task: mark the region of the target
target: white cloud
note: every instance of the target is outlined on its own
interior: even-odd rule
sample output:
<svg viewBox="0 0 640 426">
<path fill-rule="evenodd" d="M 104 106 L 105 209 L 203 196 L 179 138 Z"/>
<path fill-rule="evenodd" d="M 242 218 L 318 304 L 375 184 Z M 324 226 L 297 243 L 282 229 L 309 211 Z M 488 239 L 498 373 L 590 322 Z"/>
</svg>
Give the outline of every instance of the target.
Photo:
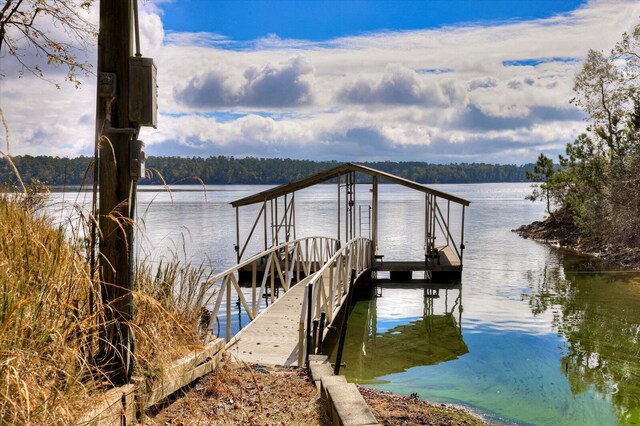
<svg viewBox="0 0 640 426">
<path fill-rule="evenodd" d="M 178 84 L 174 89 L 174 97 L 179 103 L 195 109 L 208 109 L 220 107 L 235 107 L 239 106 L 276 108 L 293 107 L 307 104 L 312 101 L 313 68 L 304 57 L 295 57 L 284 63 L 276 64 L 269 63 L 261 67 L 254 65 L 244 70 L 236 70 L 219 68 L 196 74 L 183 84 Z"/>
<path fill-rule="evenodd" d="M 420 105 L 426 107 L 446 106 L 449 101 L 437 83 L 427 76 L 421 76 L 415 71 L 397 64 L 393 64 L 386 67 L 384 74 L 374 79 L 359 76 L 342 87 L 338 93 L 338 99 L 342 102 L 366 105 L 373 104 L 404 105 Z"/>
<path fill-rule="evenodd" d="M 640 6 L 634 1 L 592 1 L 576 11 L 546 19 L 481 26 L 461 26 L 419 31 L 387 32 L 342 38 L 320 43 L 298 40 L 282 40 L 275 35 L 243 44 L 214 33 L 164 33 L 161 14 L 153 3 L 145 3 L 141 16 L 142 53 L 153 56 L 158 66 L 160 113 L 158 130 L 144 129 L 142 133 L 151 154 L 194 155 L 225 154 L 349 160 L 380 159 L 410 159 L 430 161 L 480 161 L 521 162 L 532 161 L 541 149 L 553 155 L 585 128 L 580 112 L 567 103 L 572 95 L 573 78 L 581 63 L 561 58 L 582 58 L 589 48 L 609 50 L 621 36 L 637 22 Z M 91 82 L 79 91 L 66 87 L 60 91 L 29 78 L 17 79 L 9 75 L 0 81 L 0 99 L 12 131 L 14 154 L 74 155 L 92 152 L 95 90 Z"/>
</svg>

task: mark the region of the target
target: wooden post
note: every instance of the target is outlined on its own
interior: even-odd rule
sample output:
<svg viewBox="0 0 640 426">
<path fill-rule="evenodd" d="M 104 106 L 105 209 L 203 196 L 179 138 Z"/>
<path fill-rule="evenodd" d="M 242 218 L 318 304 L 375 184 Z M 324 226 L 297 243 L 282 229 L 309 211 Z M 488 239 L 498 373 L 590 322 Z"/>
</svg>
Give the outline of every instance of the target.
<svg viewBox="0 0 640 426">
<path fill-rule="evenodd" d="M 291 205 L 292 203 L 292 218 L 293 236 L 293 240 L 297 239 L 296 238 L 296 225 L 295 206 L 295 193 L 293 193 L 292 196 Z"/>
<path fill-rule="evenodd" d="M 228 344 L 231 338 L 231 308 L 232 310 L 231 303 L 231 281 L 228 275 L 226 281 L 226 331 L 225 340 Z"/>
<path fill-rule="evenodd" d="M 270 257 L 272 262 L 270 270 L 270 300 L 272 304 L 274 303 L 275 291 L 275 282 L 276 266 L 276 262 L 280 262 L 274 252 L 273 251 Z"/>
<path fill-rule="evenodd" d="M 270 202 L 270 208 L 271 214 L 270 219 L 271 225 L 270 223 L 271 229 L 271 243 L 273 246 L 277 245 L 275 236 L 274 235 L 274 229 L 275 231 L 274 224 L 274 212 L 273 199 L 271 199 Z"/>
<path fill-rule="evenodd" d="M 337 240 L 340 241 L 341 237 L 341 213 L 340 208 L 341 198 L 340 200 L 341 192 L 341 175 L 338 176 L 337 195 Z"/>
<path fill-rule="evenodd" d="M 254 318 L 257 316 L 258 312 L 258 305 L 260 302 L 256 300 L 257 275 L 257 261 L 252 262 L 252 310 Z"/>
<path fill-rule="evenodd" d="M 377 252 L 378 244 L 378 180 L 377 176 L 373 176 L 372 191 L 372 224 L 371 228 L 372 252 L 373 257 Z M 372 258 L 372 265 L 374 259 Z"/>
<path fill-rule="evenodd" d="M 464 241 L 464 232 L 465 212 L 465 207 L 466 206 L 462 205 L 462 213 L 461 234 L 460 255 L 460 264 L 462 267 L 463 253 L 465 248 Z"/>
<path fill-rule="evenodd" d="M 424 232 L 425 244 L 424 242 L 425 248 L 425 261 L 427 261 L 427 256 L 430 255 L 430 250 L 429 241 L 430 233 L 429 210 L 429 194 L 425 194 L 425 225 Z"/>
<path fill-rule="evenodd" d="M 349 287 L 349 292 L 346 299 L 343 314 L 343 318 L 339 341 L 338 342 L 338 346 L 335 365 L 334 368 L 334 375 L 339 375 L 341 364 L 343 350 L 346 337 L 348 322 L 349 310 L 351 303 L 353 292 L 353 287 L 355 283 L 356 275 L 356 271 L 352 269 Z"/>
<path fill-rule="evenodd" d="M 288 196 L 286 192 L 284 195 L 284 222 L 285 234 L 285 238 L 284 242 L 288 242 L 289 240 L 289 232 L 288 211 L 289 213 Z"/>
<path fill-rule="evenodd" d="M 236 242 L 235 249 L 237 257 L 237 263 L 240 263 L 240 248 L 239 244 L 240 244 L 239 215 L 239 207 L 236 207 L 235 211 L 236 217 Z"/>
<path fill-rule="evenodd" d="M 356 233 L 356 215 L 357 217 L 356 210 L 356 176 L 355 172 L 352 172 L 351 187 L 351 220 L 352 222 L 350 239 L 354 238 Z"/>
<path fill-rule="evenodd" d="M 273 223 L 274 221 L 275 229 L 275 239 L 274 246 L 275 246 L 279 245 L 280 221 L 279 222 L 278 207 L 278 198 L 277 196 L 274 200 L 275 208 L 275 214 L 274 218 L 272 218 Z"/>
<path fill-rule="evenodd" d="M 446 224 L 447 230 L 450 230 L 450 214 L 451 204 L 450 200 L 447 200 L 447 220 Z M 449 231 L 447 234 L 447 246 L 449 245 L 450 241 L 449 235 L 450 233 Z"/>
<path fill-rule="evenodd" d="M 285 248 L 284 255 L 285 253 L 285 260 L 284 258 L 285 264 L 284 277 L 285 283 L 282 283 L 283 288 L 289 289 L 290 283 L 290 279 L 289 262 L 290 248 L 289 250 L 290 245 L 288 244 Z M 286 287 L 285 285 L 286 282 Z"/>
<path fill-rule="evenodd" d="M 313 285 L 314 284 L 310 283 L 306 285 L 308 291 L 306 295 L 307 297 L 307 307 L 306 336 L 306 345 L 305 364 L 308 368 L 309 364 L 309 355 L 311 352 L 311 334 L 312 320 L 313 298 Z"/>
<path fill-rule="evenodd" d="M 129 118 L 129 58 L 132 54 L 132 0 L 101 0 L 100 5 L 100 24 L 98 44 L 98 79 L 103 72 L 115 75 L 115 97 L 101 96 L 101 84 L 98 85 L 96 124 L 96 134 L 100 138 L 98 146 L 99 164 L 99 226 L 100 230 L 99 253 L 99 273 L 102 299 L 106 306 L 105 313 L 106 326 L 101 344 L 99 362 L 115 384 L 128 383 L 133 363 L 133 337 L 129 325 L 133 315 L 132 278 L 133 233 L 132 218 L 135 188 L 130 171 L 130 152 L 133 133 L 121 130 L 133 128 Z M 121 129 L 115 132 L 111 129 Z"/>
<path fill-rule="evenodd" d="M 264 224 L 264 250 L 266 251 L 268 248 L 267 229 L 267 209 L 266 198 L 263 203 Z"/>
<path fill-rule="evenodd" d="M 348 172 L 345 176 L 345 222 L 344 226 L 345 230 L 345 239 L 344 241 L 345 243 L 349 241 L 349 230 L 348 232 L 350 220 L 349 217 L 349 178 L 350 174 Z"/>
</svg>

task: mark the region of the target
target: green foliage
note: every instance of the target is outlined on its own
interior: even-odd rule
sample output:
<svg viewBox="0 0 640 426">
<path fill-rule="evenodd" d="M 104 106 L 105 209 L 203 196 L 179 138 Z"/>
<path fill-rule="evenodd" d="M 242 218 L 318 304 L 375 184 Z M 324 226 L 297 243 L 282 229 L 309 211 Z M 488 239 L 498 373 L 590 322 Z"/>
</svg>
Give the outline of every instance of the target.
<svg viewBox="0 0 640 426">
<path fill-rule="evenodd" d="M 548 213 L 553 217 L 553 212 L 551 209 L 551 204 L 561 204 L 564 199 L 564 183 L 561 178 L 560 180 L 552 159 L 541 153 L 538 158 L 534 166 L 533 172 L 526 172 L 526 178 L 535 182 L 543 182 L 539 184 L 532 185 L 533 190 L 531 194 L 525 198 L 533 201 L 539 200 L 546 201 L 546 208 Z"/>
<path fill-rule="evenodd" d="M 240 159 L 232 157 L 214 156 L 206 158 L 200 157 L 149 157 L 147 163 L 148 177 L 140 181 L 140 184 L 201 184 L 200 180 L 206 184 L 280 184 L 294 181 L 339 165 L 334 161 L 319 162 L 307 160 L 269 159 L 249 157 Z M 533 165 L 529 164 L 524 166 L 475 163 L 447 164 L 430 164 L 422 162 L 366 162 L 362 165 L 371 167 L 422 183 L 467 183 L 490 182 L 518 182 L 525 181 L 525 173 L 533 169 Z M 92 159 L 88 157 L 67 158 L 40 156 L 19 156 L 12 159 L 26 183 L 36 178 L 49 185 L 62 186 L 77 186 L 83 184 L 90 186 L 92 179 Z M 0 184 L 15 184 L 15 174 L 7 163 L 0 162 Z"/>
<path fill-rule="evenodd" d="M 575 80 L 574 90 L 576 95 L 572 102 L 587 113 L 587 133 L 582 134 L 566 147 L 566 156 L 559 157 L 560 171 L 553 171 L 549 165 L 551 161 L 541 154 L 531 177 L 545 181 L 528 198 L 533 200 L 550 198 L 568 209 L 573 217 L 573 221 L 582 233 L 608 243 L 637 247 L 640 243 L 640 104 L 640 89 L 637 84 L 640 73 L 640 24 L 629 34 L 625 34 L 609 55 L 591 50 Z"/>
</svg>

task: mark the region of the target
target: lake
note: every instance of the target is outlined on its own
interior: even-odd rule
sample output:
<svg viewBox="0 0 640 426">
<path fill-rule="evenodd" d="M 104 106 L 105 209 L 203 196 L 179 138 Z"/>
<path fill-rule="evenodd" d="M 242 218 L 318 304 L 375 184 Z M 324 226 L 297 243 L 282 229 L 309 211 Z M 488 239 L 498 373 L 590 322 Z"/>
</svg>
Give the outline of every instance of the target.
<svg viewBox="0 0 640 426">
<path fill-rule="evenodd" d="M 406 395 L 414 393 L 427 400 L 465 405 L 495 423 L 549 425 L 640 424 L 640 274 L 622 270 L 589 258 L 518 237 L 510 230 L 543 217 L 544 205 L 523 200 L 530 189 L 528 183 L 505 184 L 431 185 L 439 189 L 472 201 L 466 215 L 464 268 L 461 285 L 435 286 L 428 289 L 390 283 L 378 286 L 368 295 L 357 299 L 350 316 L 345 356 L 346 366 L 340 371 L 351 381 Z M 235 213 L 228 202 L 268 188 L 264 186 L 208 186 L 205 194 L 201 187 L 175 187 L 170 194 L 158 187 L 140 187 L 138 210 L 142 224 L 137 241 L 138 255 L 153 261 L 174 253 L 197 262 L 209 262 L 220 271 L 235 264 Z M 424 199 L 418 193 L 393 185 L 380 186 L 380 252 L 388 259 L 422 255 L 423 247 L 421 225 Z M 336 236 L 335 185 L 321 185 L 296 193 L 297 236 L 317 235 Z M 62 221 L 69 215 L 69 204 L 83 204 L 91 196 L 54 193 L 52 197 L 52 213 Z M 240 219 L 245 233 L 252 226 L 254 215 L 243 212 Z M 259 252 L 259 244 L 252 245 L 247 252 Z M 332 354 L 331 341 L 324 348 Z"/>
</svg>

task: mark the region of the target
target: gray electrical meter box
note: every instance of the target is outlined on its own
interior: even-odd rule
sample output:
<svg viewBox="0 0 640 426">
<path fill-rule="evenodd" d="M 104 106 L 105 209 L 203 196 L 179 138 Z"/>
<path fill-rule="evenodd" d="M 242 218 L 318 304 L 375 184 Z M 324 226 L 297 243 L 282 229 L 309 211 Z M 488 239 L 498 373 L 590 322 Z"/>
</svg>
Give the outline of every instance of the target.
<svg viewBox="0 0 640 426">
<path fill-rule="evenodd" d="M 129 113 L 130 121 L 137 123 L 141 126 L 157 127 L 157 70 L 152 58 L 138 57 L 130 57 L 129 62 Z"/>
</svg>

